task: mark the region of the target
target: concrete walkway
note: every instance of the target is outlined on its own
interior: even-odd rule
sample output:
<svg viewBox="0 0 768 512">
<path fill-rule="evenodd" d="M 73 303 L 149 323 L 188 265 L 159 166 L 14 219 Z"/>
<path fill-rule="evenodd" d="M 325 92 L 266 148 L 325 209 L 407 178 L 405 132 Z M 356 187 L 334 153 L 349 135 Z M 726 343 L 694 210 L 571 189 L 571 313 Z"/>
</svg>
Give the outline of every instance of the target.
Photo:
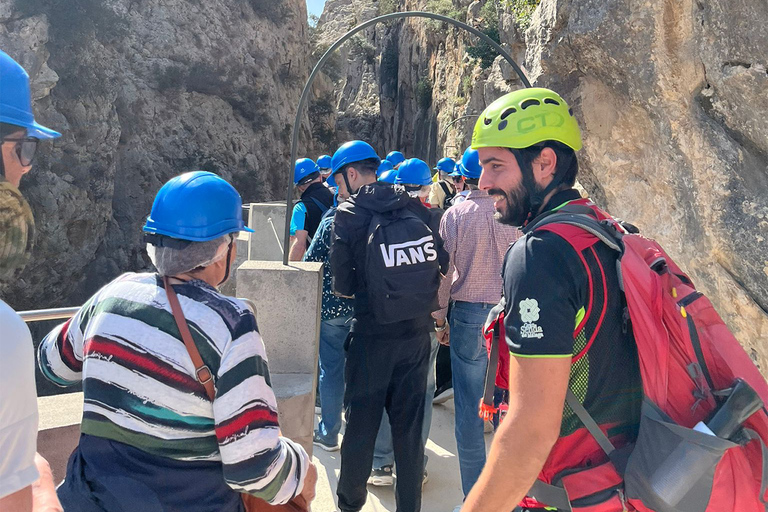
<svg viewBox="0 0 768 512">
<path fill-rule="evenodd" d="M 424 487 L 422 512 L 451 512 L 463 500 L 454 432 L 454 412 L 453 399 L 444 404 L 434 406 L 430 436 L 426 448 L 426 452 L 429 458 L 427 470 L 429 474 L 429 480 Z M 335 493 L 340 467 L 340 452 L 327 452 L 315 446 L 313 460 L 318 466 L 318 475 L 317 496 L 312 505 L 312 512 L 332 512 L 337 510 Z M 367 512 L 396 511 L 394 491 L 394 487 L 380 487 L 368 486 L 368 500 L 362 511 Z M 490 445 L 493 434 L 485 434 L 486 450 Z"/>
</svg>

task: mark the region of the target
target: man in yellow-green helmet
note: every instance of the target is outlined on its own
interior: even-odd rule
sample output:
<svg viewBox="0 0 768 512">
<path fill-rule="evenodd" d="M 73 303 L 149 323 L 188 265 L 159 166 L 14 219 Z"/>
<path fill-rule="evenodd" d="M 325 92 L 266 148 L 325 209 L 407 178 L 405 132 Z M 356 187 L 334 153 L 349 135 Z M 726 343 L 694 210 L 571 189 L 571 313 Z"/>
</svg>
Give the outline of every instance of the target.
<svg viewBox="0 0 768 512">
<path fill-rule="evenodd" d="M 503 326 L 500 350 L 509 352 L 509 410 L 495 437 L 484 470 L 462 506 L 462 512 L 507 512 L 514 510 L 570 509 L 580 505 L 565 493 L 553 497 L 531 489 L 534 485 L 557 494 L 560 476 L 606 463 L 606 455 L 565 401 L 569 389 L 618 447 L 632 441 L 636 435 L 642 396 L 637 352 L 631 329 L 627 329 L 616 267 L 617 255 L 601 243 L 579 250 L 555 231 L 535 228 L 536 224 L 555 211 L 576 211 L 603 220 L 610 217 L 574 189 L 578 168 L 577 152 L 582 148 L 581 132 L 572 111 L 562 97 L 549 89 L 531 88 L 511 92 L 491 104 L 476 121 L 471 146 L 478 151 L 483 171 L 478 185 L 495 199 L 496 218 L 500 222 L 522 228 L 524 236 L 508 249 L 503 266 L 503 299 L 489 319 Z M 617 489 L 607 489 L 604 503 L 594 509 L 603 512 L 621 511 L 624 505 Z"/>
</svg>

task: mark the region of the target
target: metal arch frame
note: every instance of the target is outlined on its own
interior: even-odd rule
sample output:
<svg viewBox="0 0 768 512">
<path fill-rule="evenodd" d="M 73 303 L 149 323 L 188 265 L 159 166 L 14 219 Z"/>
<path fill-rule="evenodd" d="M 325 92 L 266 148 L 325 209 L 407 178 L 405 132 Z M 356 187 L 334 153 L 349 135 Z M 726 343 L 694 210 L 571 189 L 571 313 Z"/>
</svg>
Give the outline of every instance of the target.
<svg viewBox="0 0 768 512">
<path fill-rule="evenodd" d="M 526 87 L 532 87 L 522 70 L 510 55 L 497 43 L 487 35 L 472 26 L 449 17 L 429 12 L 413 11 L 387 14 L 371 19 L 351 29 L 331 45 L 314 67 L 303 89 L 292 130 L 290 166 L 287 179 L 286 204 L 286 214 L 283 247 L 284 245 L 283 265 L 287 266 L 290 249 L 290 225 L 292 213 L 291 208 L 294 187 L 293 178 L 294 167 L 298 149 L 298 140 L 302 118 L 313 82 L 325 63 L 336 50 L 349 39 L 360 31 L 381 22 L 406 18 L 427 18 L 447 23 L 464 30 L 476 36 L 493 48 L 510 64 Z"/>
<path fill-rule="evenodd" d="M 467 114 L 469 115 L 464 115 L 454 119 L 447 125 L 446 126 L 441 134 L 441 138 L 445 136 L 447 133 L 448 129 L 454 125 L 456 123 L 461 120 L 480 117 L 481 114 Z"/>
</svg>

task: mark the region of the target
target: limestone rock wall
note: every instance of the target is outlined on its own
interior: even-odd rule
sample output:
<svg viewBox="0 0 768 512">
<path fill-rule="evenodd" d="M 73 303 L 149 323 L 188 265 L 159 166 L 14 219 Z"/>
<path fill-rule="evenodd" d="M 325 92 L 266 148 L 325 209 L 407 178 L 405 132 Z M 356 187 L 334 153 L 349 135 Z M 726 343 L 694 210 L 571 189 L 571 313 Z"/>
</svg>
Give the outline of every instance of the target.
<svg viewBox="0 0 768 512">
<path fill-rule="evenodd" d="M 533 84 L 557 89 L 574 107 L 584 132 L 585 147 L 580 154 L 582 169 L 580 182 L 590 195 L 613 214 L 637 224 L 646 235 L 657 238 L 710 298 L 764 373 L 768 373 L 768 120 L 768 28 L 758 20 L 768 19 L 768 7 L 763 0 L 662 1 L 598 0 L 542 0 L 527 29 L 514 15 L 513 2 L 500 2 L 497 23 L 501 42 L 526 71 Z M 364 34 L 367 52 L 343 53 L 339 83 L 325 82 L 326 94 L 332 91 L 337 113 L 324 120 L 336 124 L 338 139 L 363 137 L 373 142 L 382 154 L 396 148 L 434 163 L 439 157 L 459 155 L 469 142 L 474 118 L 460 119 L 478 113 L 501 93 L 521 86 L 509 67 L 498 58 L 485 69 L 466 52 L 474 39 L 453 29 L 430 27 L 429 22 L 410 20 L 371 28 Z M 448 8 L 477 27 L 487 26 L 485 1 L 445 0 L 329 0 L 319 26 L 326 42 L 382 11 Z M 426 76 L 432 87 L 430 100 L 419 98 L 419 83 Z"/>
<path fill-rule="evenodd" d="M 282 198 L 289 165 L 289 137 L 301 88 L 307 76 L 309 67 L 307 14 L 305 0 L 0 0 L 0 45 L 30 72 L 38 119 L 64 134 L 62 138 L 42 146 L 36 166 L 20 187 L 32 205 L 39 229 L 33 260 L 16 282 L 3 284 L 2 297 L 19 309 L 79 304 L 103 284 L 123 271 L 149 268 L 141 239 L 141 226 L 162 183 L 175 174 L 198 169 L 214 171 L 231 180 L 247 202 Z"/>
<path fill-rule="evenodd" d="M 764 372 L 768 372 L 768 123 L 768 51 L 768 28 L 756 21 L 768 18 L 768 5 L 760 0 L 745 0 L 736 4 L 727 0 L 636 2 L 621 0 L 543 0 L 527 35 L 528 51 L 526 61 L 534 81 L 558 90 L 573 103 L 585 133 L 582 182 L 589 192 L 615 215 L 633 221 L 648 235 L 658 239 L 692 276 L 700 289 L 709 295 L 720 312 Z"/>
</svg>

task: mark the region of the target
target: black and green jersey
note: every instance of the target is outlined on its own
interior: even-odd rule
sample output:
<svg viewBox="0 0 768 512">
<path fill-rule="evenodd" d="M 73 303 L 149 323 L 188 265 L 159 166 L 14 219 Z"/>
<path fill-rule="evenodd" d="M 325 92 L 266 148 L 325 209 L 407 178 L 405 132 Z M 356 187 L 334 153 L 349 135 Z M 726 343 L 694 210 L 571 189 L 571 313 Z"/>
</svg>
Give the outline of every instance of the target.
<svg viewBox="0 0 768 512">
<path fill-rule="evenodd" d="M 513 356 L 521 358 L 573 358 L 569 387 L 597 422 L 611 427 L 610 435 L 620 434 L 623 429 L 633 437 L 639 421 L 642 392 L 637 352 L 631 329 L 626 323 L 623 294 L 620 290 L 616 268 L 616 254 L 599 242 L 579 251 L 559 235 L 548 231 L 529 232 L 507 251 L 503 269 L 504 291 L 506 306 L 504 323 L 507 344 Z M 568 436 L 583 425 L 566 404 L 561 429 L 561 437 Z M 581 198 L 576 189 L 558 192 L 551 200 L 545 212 Z"/>
</svg>

